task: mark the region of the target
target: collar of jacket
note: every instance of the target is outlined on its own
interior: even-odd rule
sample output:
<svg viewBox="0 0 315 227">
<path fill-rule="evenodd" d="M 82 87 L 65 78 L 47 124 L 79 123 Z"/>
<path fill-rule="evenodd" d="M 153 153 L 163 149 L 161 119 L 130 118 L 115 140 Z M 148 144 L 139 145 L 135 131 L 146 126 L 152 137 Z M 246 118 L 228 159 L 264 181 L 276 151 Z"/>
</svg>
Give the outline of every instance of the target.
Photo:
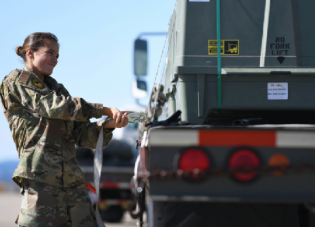
<svg viewBox="0 0 315 227">
<path fill-rule="evenodd" d="M 43 80 L 44 84 L 46 80 L 47 82 L 48 80 L 48 84 L 49 83 L 58 90 L 60 87 L 59 83 L 53 78 L 52 77 L 48 75 L 49 76 L 45 76 L 44 78 L 44 82 Z M 23 71 L 25 71 L 29 72 L 33 74 L 37 77 L 39 78 L 29 67 L 25 65 L 23 68 Z"/>
</svg>

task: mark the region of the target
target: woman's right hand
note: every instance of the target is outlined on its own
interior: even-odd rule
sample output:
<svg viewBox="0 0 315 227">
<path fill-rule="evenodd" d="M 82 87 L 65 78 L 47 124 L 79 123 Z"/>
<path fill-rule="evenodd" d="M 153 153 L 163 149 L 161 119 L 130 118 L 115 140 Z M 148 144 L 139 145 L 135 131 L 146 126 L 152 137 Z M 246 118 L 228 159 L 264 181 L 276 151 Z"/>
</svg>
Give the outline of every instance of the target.
<svg viewBox="0 0 315 227">
<path fill-rule="evenodd" d="M 113 119 L 110 120 L 105 123 L 104 128 L 121 128 L 127 126 L 128 122 L 128 118 L 127 113 L 123 113 L 119 112 L 120 113 L 115 113 Z"/>
</svg>

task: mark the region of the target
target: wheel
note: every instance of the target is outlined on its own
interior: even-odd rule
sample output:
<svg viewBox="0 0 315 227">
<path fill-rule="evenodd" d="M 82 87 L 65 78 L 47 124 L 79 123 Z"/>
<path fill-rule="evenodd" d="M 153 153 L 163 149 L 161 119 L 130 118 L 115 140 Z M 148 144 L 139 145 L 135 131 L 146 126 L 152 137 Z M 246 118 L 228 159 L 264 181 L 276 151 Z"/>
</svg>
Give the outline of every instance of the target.
<svg viewBox="0 0 315 227">
<path fill-rule="evenodd" d="M 118 223 L 116 222 L 121 222 L 122 218 L 123 218 L 124 212 L 123 208 L 117 205 L 113 206 L 108 207 L 106 210 L 99 210 L 100 215 L 103 221 L 107 222 Z"/>
</svg>

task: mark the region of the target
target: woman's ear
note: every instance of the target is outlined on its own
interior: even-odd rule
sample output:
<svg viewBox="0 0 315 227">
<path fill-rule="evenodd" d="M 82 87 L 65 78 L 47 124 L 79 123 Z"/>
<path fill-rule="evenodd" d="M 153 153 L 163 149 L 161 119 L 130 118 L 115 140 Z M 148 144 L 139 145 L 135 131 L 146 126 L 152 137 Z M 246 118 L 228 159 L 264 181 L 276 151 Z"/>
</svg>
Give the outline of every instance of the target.
<svg viewBox="0 0 315 227">
<path fill-rule="evenodd" d="M 34 58 L 34 51 L 29 48 L 26 50 L 26 58 L 33 60 Z"/>
</svg>

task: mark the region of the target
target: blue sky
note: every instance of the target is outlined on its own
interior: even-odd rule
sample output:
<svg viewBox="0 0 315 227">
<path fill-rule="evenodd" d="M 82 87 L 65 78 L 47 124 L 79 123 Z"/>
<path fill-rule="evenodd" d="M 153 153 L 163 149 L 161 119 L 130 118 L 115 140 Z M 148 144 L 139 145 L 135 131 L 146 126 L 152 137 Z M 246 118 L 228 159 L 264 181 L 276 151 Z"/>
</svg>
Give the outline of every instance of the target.
<svg viewBox="0 0 315 227">
<path fill-rule="evenodd" d="M 133 71 L 133 42 L 140 32 L 166 32 L 168 28 L 168 23 L 176 0 L 96 0 L 90 1 L 70 0 L 44 1 L 34 0 L 30 1 L 12 0 L 0 2 L 0 43 L 1 47 L 0 56 L 0 74 L 2 78 L 15 68 L 22 69 L 24 64 L 21 58 L 15 54 L 15 48 L 23 44 L 25 37 L 34 32 L 51 32 L 58 37 L 60 44 L 60 58 L 52 76 L 60 83 L 64 84 L 73 97 L 81 97 L 90 102 L 102 103 L 106 106 L 121 107 L 135 102 L 131 94 L 131 83 L 134 78 Z M 149 64 L 147 80 L 150 90 L 152 86 L 165 39 L 165 35 L 155 37 L 147 37 L 149 52 Z M 17 160 L 17 154 L 7 122 L 2 114 L 0 114 L 0 161 L 11 160 Z M 148 102 L 144 99 L 143 103 Z"/>
</svg>

